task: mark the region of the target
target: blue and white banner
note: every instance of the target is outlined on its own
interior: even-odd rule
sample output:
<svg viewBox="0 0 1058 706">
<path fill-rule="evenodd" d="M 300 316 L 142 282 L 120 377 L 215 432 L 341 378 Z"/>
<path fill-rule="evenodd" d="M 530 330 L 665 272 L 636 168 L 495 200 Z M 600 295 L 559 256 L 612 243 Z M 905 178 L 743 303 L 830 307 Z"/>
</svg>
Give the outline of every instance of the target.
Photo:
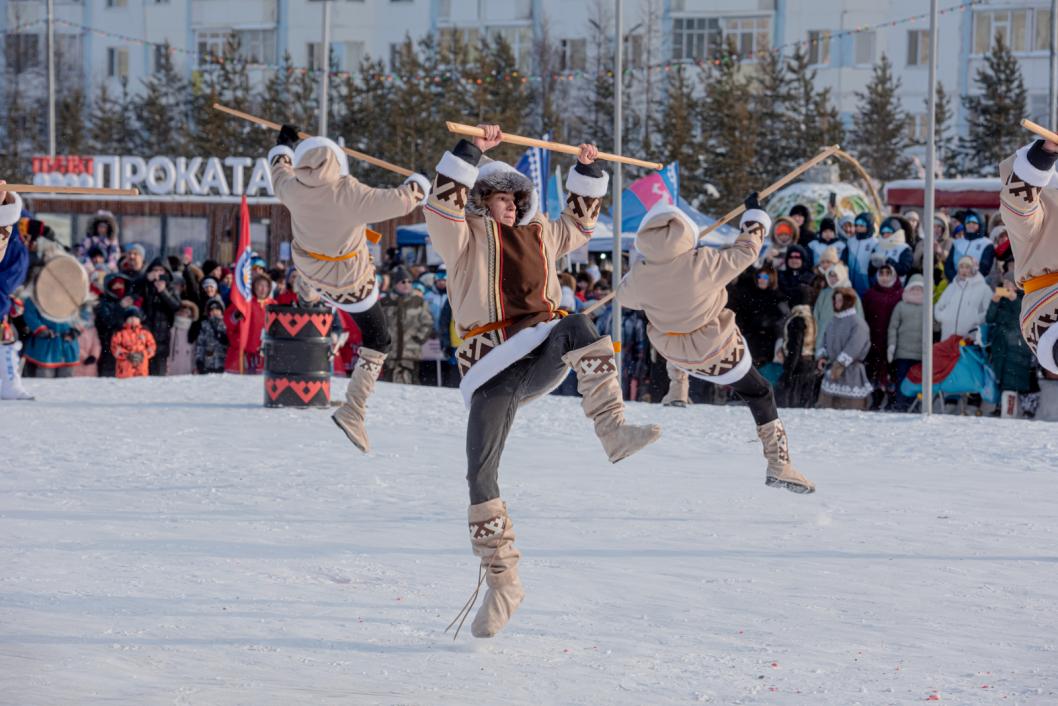
<svg viewBox="0 0 1058 706">
<path fill-rule="evenodd" d="M 531 147 L 524 153 L 515 166 L 517 170 L 528 177 L 532 181 L 540 200 L 540 212 L 550 214 L 549 201 L 548 177 L 550 173 L 550 151 L 541 148 Z M 550 141 L 550 133 L 545 133 L 541 139 Z"/>
</svg>

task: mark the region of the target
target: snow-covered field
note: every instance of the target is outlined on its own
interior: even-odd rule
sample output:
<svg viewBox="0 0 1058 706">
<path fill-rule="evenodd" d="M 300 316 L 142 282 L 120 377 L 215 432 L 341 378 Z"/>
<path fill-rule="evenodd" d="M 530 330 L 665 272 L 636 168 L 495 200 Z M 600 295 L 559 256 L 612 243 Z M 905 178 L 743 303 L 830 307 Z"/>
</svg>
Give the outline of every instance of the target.
<svg viewBox="0 0 1058 706">
<path fill-rule="evenodd" d="M 794 459 L 819 487 L 815 496 L 799 496 L 764 486 L 762 458 L 747 409 L 632 405 L 631 418 L 660 420 L 666 433 L 656 446 L 614 467 L 606 462 L 575 399 L 548 398 L 523 409 L 506 451 L 501 484 L 517 529 L 527 599 L 506 631 L 489 642 L 442 632 L 472 590 L 477 571 L 465 528 L 464 412 L 456 391 L 382 385 L 371 407 L 372 455 L 359 456 L 323 411 L 264 409 L 260 378 L 26 381 L 37 402 L 0 404 L 0 704 L 653 704 L 882 705 L 938 701 L 950 704 L 1057 704 L 1058 685 L 1058 425 L 1017 421 L 808 412 L 786 412 Z"/>
</svg>

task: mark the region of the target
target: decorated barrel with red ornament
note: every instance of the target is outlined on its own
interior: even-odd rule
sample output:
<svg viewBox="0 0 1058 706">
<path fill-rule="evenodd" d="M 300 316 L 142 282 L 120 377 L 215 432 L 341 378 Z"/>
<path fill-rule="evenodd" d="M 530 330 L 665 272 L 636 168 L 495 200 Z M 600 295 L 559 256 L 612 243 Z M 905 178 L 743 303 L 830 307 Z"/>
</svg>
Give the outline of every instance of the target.
<svg viewBox="0 0 1058 706">
<path fill-rule="evenodd" d="M 328 308 L 269 305 L 267 309 L 265 334 L 263 343 L 264 363 L 265 407 L 326 407 L 330 405 L 331 348 L 329 335 L 334 315 Z"/>
</svg>

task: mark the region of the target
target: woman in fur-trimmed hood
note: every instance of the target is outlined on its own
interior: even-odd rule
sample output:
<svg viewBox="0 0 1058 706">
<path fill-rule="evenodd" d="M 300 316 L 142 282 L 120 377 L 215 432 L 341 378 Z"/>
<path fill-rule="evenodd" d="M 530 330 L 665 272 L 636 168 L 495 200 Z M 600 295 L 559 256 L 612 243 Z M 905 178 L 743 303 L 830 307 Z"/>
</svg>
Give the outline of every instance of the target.
<svg viewBox="0 0 1058 706">
<path fill-rule="evenodd" d="M 599 334 L 587 316 L 562 311 L 562 288 L 557 275 L 556 259 L 587 243 L 594 230 L 608 186 L 608 175 L 595 164 L 597 148 L 582 143 L 576 167 L 567 173 L 567 206 L 558 220 L 551 222 L 538 212 L 532 183 L 507 164 L 485 159 L 482 154 L 503 141 L 497 125 L 482 125 L 483 137 L 461 141 L 441 158 L 425 212 L 432 244 L 447 265 L 449 298 L 458 336 L 464 340 L 455 354 L 462 377 L 460 388 L 468 408 L 467 455 L 470 502 L 468 517 L 473 552 L 480 557 L 489 589 L 471 628 L 476 637 L 492 637 L 506 624 L 524 596 L 517 572 L 518 552 L 510 519 L 498 487 L 499 464 L 506 438 L 519 407 L 561 385 L 571 366 L 576 374 L 584 413 L 594 421 L 595 431 L 612 463 L 627 457 L 659 438 L 660 428 L 627 424 L 612 340 Z"/>
<path fill-rule="evenodd" d="M 291 253 L 293 263 L 299 273 L 296 282 L 298 295 L 308 303 L 323 301 L 350 314 L 364 336 L 358 364 L 349 379 L 345 402 L 331 417 L 357 448 L 364 452 L 370 448 L 365 428 L 366 401 L 372 391 L 391 344 L 376 285 L 375 267 L 368 249 L 368 225 L 408 214 L 424 202 L 430 184 L 422 174 L 412 174 L 397 188 L 371 188 L 350 175 L 347 155 L 335 142 L 325 137 L 310 137 L 299 141 L 299 128 L 285 124 L 280 131 L 277 144 L 268 154 L 275 194 L 290 211 L 293 237 Z"/>
</svg>

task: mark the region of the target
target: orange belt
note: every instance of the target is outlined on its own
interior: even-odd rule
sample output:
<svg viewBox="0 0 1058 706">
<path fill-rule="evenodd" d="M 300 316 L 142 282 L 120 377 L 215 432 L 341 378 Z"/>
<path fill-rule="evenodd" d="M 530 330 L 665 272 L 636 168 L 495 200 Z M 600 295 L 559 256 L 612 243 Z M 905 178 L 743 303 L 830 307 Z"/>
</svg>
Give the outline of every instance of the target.
<svg viewBox="0 0 1058 706">
<path fill-rule="evenodd" d="M 320 253 L 309 251 L 305 253 L 310 257 L 317 260 L 329 262 L 337 262 L 349 260 L 357 256 L 357 251 L 355 250 L 340 256 L 330 256 Z M 379 243 L 382 237 L 382 234 L 371 229 L 366 229 L 366 239 L 372 243 Z"/>
<path fill-rule="evenodd" d="M 1027 294 L 1052 286 L 1058 285 L 1058 272 L 1055 272 L 1031 278 L 1022 283 L 1022 287 Z"/>
<path fill-rule="evenodd" d="M 482 325 L 470 330 L 463 336 L 464 340 L 472 338 L 476 336 L 507 328 L 515 322 L 511 319 L 500 321 Z M 568 313 L 562 310 L 552 312 L 562 318 L 566 317 Z"/>
</svg>

